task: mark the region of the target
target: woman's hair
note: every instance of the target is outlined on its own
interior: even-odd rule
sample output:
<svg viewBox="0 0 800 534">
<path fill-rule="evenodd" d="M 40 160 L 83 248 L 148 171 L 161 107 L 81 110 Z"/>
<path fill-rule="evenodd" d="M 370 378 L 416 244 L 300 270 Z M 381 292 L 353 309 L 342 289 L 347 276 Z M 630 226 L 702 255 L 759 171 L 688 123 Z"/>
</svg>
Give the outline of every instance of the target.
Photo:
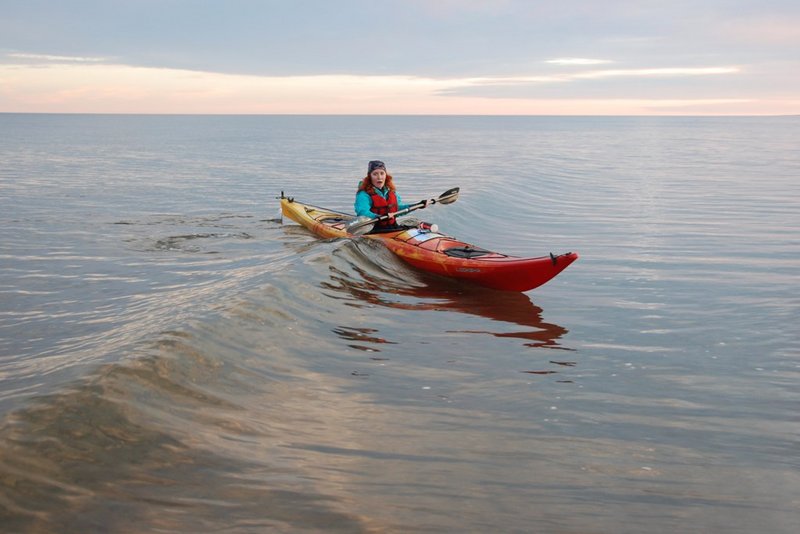
<svg viewBox="0 0 800 534">
<path fill-rule="evenodd" d="M 374 193 L 374 187 L 372 184 L 370 176 L 368 174 L 359 184 L 358 191 L 364 191 L 371 195 Z M 391 175 L 387 174 L 386 177 L 385 186 L 391 191 L 396 191 L 395 186 Z"/>
</svg>

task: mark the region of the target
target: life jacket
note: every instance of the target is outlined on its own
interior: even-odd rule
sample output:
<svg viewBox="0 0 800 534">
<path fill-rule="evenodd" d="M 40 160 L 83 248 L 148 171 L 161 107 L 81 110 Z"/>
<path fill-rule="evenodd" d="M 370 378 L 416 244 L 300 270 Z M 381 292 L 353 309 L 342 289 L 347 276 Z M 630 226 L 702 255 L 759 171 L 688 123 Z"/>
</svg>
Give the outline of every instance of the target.
<svg viewBox="0 0 800 534">
<path fill-rule="evenodd" d="M 372 202 L 371 211 L 380 217 L 387 214 L 398 211 L 398 203 L 396 195 L 394 191 L 390 190 L 386 199 L 373 189 L 373 193 L 370 195 Z M 394 217 L 377 222 L 376 224 L 376 228 L 382 228 L 391 227 L 396 225 L 396 221 Z"/>
</svg>

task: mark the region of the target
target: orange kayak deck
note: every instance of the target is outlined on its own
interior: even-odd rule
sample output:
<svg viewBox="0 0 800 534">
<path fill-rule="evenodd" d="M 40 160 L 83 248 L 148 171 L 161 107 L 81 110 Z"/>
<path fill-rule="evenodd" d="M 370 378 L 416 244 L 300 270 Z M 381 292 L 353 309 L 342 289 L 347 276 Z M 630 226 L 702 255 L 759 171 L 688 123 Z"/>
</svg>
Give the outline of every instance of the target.
<svg viewBox="0 0 800 534">
<path fill-rule="evenodd" d="M 345 227 L 354 217 L 349 214 L 303 204 L 291 198 L 281 198 L 281 210 L 283 215 L 307 228 L 322 238 L 353 238 L 360 237 L 379 240 L 392 252 L 412 266 L 424 271 L 473 283 L 495 289 L 520 292 L 529 291 L 544 284 L 556 276 L 578 258 L 578 254 L 573 252 L 563 254 L 529 258 L 515 257 L 484 249 L 443 234 L 414 228 L 405 228 L 389 232 L 367 234 L 363 236 L 350 235 Z"/>
</svg>

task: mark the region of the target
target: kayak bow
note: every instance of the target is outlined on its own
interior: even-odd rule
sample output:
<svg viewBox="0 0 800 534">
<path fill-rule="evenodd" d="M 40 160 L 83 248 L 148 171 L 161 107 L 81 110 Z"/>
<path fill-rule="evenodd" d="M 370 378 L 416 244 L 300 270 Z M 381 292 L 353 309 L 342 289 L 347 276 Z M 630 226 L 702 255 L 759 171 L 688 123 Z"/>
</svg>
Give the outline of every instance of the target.
<svg viewBox="0 0 800 534">
<path fill-rule="evenodd" d="M 389 250 L 411 265 L 421 270 L 440 275 L 472 282 L 483 286 L 501 290 L 524 292 L 540 286 L 552 279 L 578 258 L 578 253 L 569 252 L 564 254 L 530 258 L 515 257 L 483 249 L 437 232 L 426 231 L 414 227 L 399 229 L 395 231 L 367 234 L 362 237 L 380 240 Z M 347 224 L 355 219 L 352 215 L 305 204 L 281 195 L 281 213 L 322 238 L 352 238 L 356 236 L 347 232 Z"/>
</svg>

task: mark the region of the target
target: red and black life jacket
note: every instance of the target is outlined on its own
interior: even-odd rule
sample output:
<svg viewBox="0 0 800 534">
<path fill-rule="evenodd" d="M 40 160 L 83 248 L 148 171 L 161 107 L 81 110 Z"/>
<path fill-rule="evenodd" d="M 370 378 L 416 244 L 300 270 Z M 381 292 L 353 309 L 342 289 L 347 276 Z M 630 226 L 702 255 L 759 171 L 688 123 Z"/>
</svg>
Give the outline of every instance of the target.
<svg viewBox="0 0 800 534">
<path fill-rule="evenodd" d="M 371 211 L 379 216 L 379 217 L 394 212 L 398 211 L 398 202 L 394 191 L 390 190 L 386 199 L 373 189 L 373 193 L 370 195 L 372 202 Z M 396 222 L 395 218 L 393 217 L 376 223 L 376 228 L 382 228 L 394 226 Z"/>
</svg>

